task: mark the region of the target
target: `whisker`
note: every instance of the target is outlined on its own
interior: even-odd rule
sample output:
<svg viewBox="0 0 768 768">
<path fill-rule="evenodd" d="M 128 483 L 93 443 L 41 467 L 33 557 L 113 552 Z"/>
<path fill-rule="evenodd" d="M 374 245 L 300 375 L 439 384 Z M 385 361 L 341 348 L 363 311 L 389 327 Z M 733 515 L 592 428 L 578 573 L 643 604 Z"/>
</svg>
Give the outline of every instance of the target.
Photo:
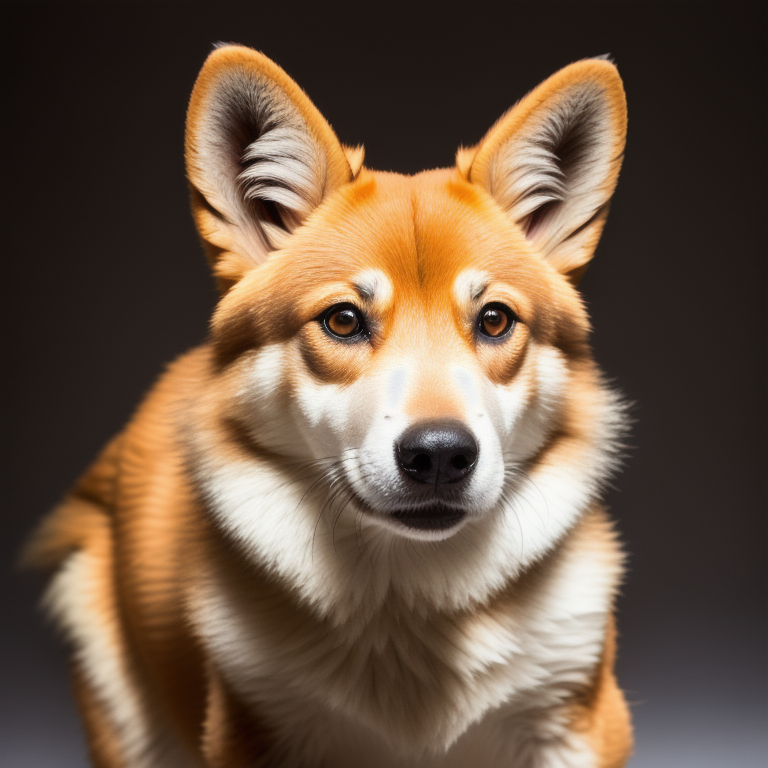
<svg viewBox="0 0 768 768">
<path fill-rule="evenodd" d="M 352 492 L 347 488 L 342 488 L 340 493 L 347 493 L 347 499 L 343 504 L 334 521 L 332 532 L 332 540 L 334 548 L 336 552 L 335 537 L 336 526 L 340 518 L 344 511 L 352 500 L 353 496 Z"/>
<path fill-rule="evenodd" d="M 528 472 L 518 463 L 510 459 L 510 457 L 505 457 L 505 468 L 504 472 L 505 480 L 505 493 L 514 491 L 514 486 L 518 485 L 522 482 L 528 483 L 539 495 L 544 505 L 545 517 L 543 517 L 540 508 L 535 504 L 528 502 L 530 509 L 536 513 L 542 526 L 542 530 L 546 531 L 550 523 L 551 514 L 548 499 Z M 515 494 L 515 500 L 519 505 L 525 497 L 522 494 Z M 520 525 L 519 515 L 517 515 L 518 525 Z"/>
<path fill-rule="evenodd" d="M 346 486 L 340 484 L 340 478 L 334 478 L 331 484 L 329 491 L 324 507 L 331 511 L 336 500 L 343 494 L 347 492 Z M 334 552 L 336 552 L 335 535 L 336 526 L 340 515 L 340 513 L 336 515 L 332 528 L 332 541 Z"/>
<path fill-rule="evenodd" d="M 413 541 L 409 540 L 410 547 L 413 552 L 425 565 L 427 564 L 425 559 L 421 556 L 420 552 L 417 550 L 415 545 Z"/>
<path fill-rule="evenodd" d="M 312 485 L 304 494 L 296 508 L 296 512 L 304 499 L 313 487 L 323 480 L 328 480 L 330 488 L 338 475 L 338 470 L 339 462 L 333 462 Z M 314 525 L 311 547 L 311 559 L 314 563 L 314 551 L 318 527 L 324 515 L 327 503 L 323 503 Z"/>
<path fill-rule="evenodd" d="M 355 523 L 355 532 L 358 551 L 362 552 L 362 510 L 356 510 Z"/>
</svg>

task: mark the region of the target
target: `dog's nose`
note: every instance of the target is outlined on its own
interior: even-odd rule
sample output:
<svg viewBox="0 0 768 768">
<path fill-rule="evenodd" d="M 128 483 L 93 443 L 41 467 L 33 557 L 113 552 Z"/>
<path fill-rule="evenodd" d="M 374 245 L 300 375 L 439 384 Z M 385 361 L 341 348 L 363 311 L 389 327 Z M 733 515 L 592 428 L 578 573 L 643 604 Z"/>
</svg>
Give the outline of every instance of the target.
<svg viewBox="0 0 768 768">
<path fill-rule="evenodd" d="M 432 421 L 415 424 L 404 432 L 396 446 L 396 455 L 401 469 L 412 479 L 421 483 L 436 485 L 458 482 L 468 476 L 474 469 L 478 454 L 478 445 L 472 433 L 458 421 Z"/>
</svg>

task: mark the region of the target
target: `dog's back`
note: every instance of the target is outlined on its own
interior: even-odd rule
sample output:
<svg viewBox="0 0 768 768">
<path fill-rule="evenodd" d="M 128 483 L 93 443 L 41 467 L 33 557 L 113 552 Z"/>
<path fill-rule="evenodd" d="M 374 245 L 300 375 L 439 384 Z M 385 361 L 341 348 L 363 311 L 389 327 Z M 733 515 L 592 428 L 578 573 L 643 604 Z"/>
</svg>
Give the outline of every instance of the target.
<svg viewBox="0 0 768 768">
<path fill-rule="evenodd" d="M 597 498 L 614 465 L 623 411 L 590 357 L 588 320 L 575 287 L 595 249 L 618 173 L 626 122 L 622 87 L 614 66 L 603 59 L 580 62 L 556 74 L 503 117 L 476 148 L 459 151 L 456 168 L 406 177 L 363 169 L 362 150 L 343 147 L 303 93 L 276 65 L 249 49 L 226 47 L 213 52 L 196 85 L 188 116 L 187 159 L 195 217 L 222 292 L 208 343 L 174 362 L 131 421 L 37 533 L 29 557 L 57 570 L 46 600 L 73 644 L 75 683 L 95 762 L 103 766 L 392 765 L 620 766 L 632 744 L 627 710 L 613 676 L 613 600 L 621 572 L 621 554 Z"/>
</svg>

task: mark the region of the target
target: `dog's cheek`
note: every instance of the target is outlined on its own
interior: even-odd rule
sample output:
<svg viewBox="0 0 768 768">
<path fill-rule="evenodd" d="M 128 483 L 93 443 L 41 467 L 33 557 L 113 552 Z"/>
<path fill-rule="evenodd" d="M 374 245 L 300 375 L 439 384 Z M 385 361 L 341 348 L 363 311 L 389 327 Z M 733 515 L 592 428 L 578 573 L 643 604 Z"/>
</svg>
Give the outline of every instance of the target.
<svg viewBox="0 0 768 768">
<path fill-rule="evenodd" d="M 490 341 L 478 344 L 478 359 L 488 379 L 496 385 L 510 385 L 525 366 L 529 345 L 531 341 L 531 334 L 528 327 L 520 322 L 514 329 L 511 338 L 501 343 Z"/>
<path fill-rule="evenodd" d="M 489 419 L 490 425 L 499 438 L 502 445 L 505 449 L 513 439 L 516 431 L 531 400 L 535 394 L 535 377 L 530 367 L 526 366 L 519 371 L 517 376 L 505 383 L 495 383 L 486 379 L 483 389 L 483 400 Z"/>
<path fill-rule="evenodd" d="M 304 327 L 296 339 L 292 351 L 292 408 L 299 428 L 316 458 L 338 457 L 349 445 L 349 430 L 357 397 L 358 383 L 369 363 L 370 347 L 366 340 L 347 342 L 330 339 L 316 322 Z"/>
<path fill-rule="evenodd" d="M 537 350 L 528 328 L 521 324 L 513 331 L 512 338 L 503 343 L 488 342 L 479 344 L 477 349 L 478 361 L 483 374 L 482 401 L 488 417 L 482 428 L 484 432 L 492 431 L 494 438 L 498 441 L 505 463 L 509 458 L 509 449 L 520 437 L 519 433 L 526 410 L 535 397 L 537 386 L 535 371 Z"/>
<path fill-rule="evenodd" d="M 227 410 L 237 424 L 245 428 L 253 444 L 280 454 L 303 457 L 309 452 L 290 405 L 296 385 L 296 366 L 289 343 L 272 343 L 243 356 L 229 376 L 230 380 L 228 385 L 230 404 Z"/>
<path fill-rule="evenodd" d="M 526 354 L 526 363 L 511 382 L 494 386 L 496 409 L 503 437 L 503 449 L 506 460 L 515 463 L 524 463 L 535 455 L 557 431 L 560 426 L 568 375 L 566 364 L 561 353 L 555 348 L 531 344 Z"/>
<path fill-rule="evenodd" d="M 335 343 L 329 339 L 319 339 L 311 333 L 301 333 L 290 342 L 269 344 L 247 355 L 237 365 L 238 370 L 229 386 L 236 421 L 246 426 L 255 443 L 276 452 L 300 458 L 319 458 L 339 456 L 342 451 L 358 445 L 371 417 L 370 399 L 372 395 L 370 380 L 360 374 L 365 361 L 360 359 L 368 354 L 366 343 L 353 344 Z"/>
<path fill-rule="evenodd" d="M 323 331 L 318 323 L 310 323 L 305 326 L 297 336 L 297 340 L 302 362 L 308 374 L 319 382 L 326 384 L 350 385 L 369 369 L 372 352 L 369 342 L 364 338 L 357 340 L 333 340 Z"/>
<path fill-rule="evenodd" d="M 353 382 L 337 383 L 320 380 L 306 369 L 302 362 L 292 383 L 291 408 L 295 416 L 294 421 L 315 458 L 343 459 L 348 457 L 351 450 L 360 449 L 374 417 L 374 399 L 376 395 L 371 376 L 358 375 Z"/>
</svg>

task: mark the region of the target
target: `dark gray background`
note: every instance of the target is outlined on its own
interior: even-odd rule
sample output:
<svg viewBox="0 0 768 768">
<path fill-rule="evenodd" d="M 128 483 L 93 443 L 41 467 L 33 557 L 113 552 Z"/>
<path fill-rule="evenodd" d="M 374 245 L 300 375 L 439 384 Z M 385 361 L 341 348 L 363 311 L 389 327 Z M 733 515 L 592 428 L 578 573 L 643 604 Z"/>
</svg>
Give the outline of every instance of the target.
<svg viewBox="0 0 768 768">
<path fill-rule="evenodd" d="M 185 106 L 196 74 L 214 41 L 236 41 L 261 49 L 297 79 L 346 143 L 365 142 L 369 167 L 407 172 L 451 164 L 458 145 L 474 143 L 508 106 L 556 69 L 583 56 L 612 53 L 624 78 L 629 100 L 629 148 L 608 226 L 583 290 L 595 322 L 597 359 L 636 404 L 631 457 L 609 500 L 631 558 L 621 601 L 619 677 L 633 706 L 638 738 L 633 768 L 757 766 L 766 759 L 765 313 L 766 241 L 765 13 L 762 4 L 718 3 L 365 4 L 316 3 L 310 6 L 255 2 L 240 4 L 165 3 L 85 6 L 73 3 L 4 5 L 3 276 L 6 317 L 7 448 L 3 548 L 2 698 L 0 764 L 8 768 L 75 768 L 85 764 L 83 741 L 68 690 L 63 649 L 35 608 L 43 580 L 13 568 L 23 538 L 128 416 L 164 364 L 203 338 L 215 295 L 187 208 L 182 149 Z"/>
</svg>

